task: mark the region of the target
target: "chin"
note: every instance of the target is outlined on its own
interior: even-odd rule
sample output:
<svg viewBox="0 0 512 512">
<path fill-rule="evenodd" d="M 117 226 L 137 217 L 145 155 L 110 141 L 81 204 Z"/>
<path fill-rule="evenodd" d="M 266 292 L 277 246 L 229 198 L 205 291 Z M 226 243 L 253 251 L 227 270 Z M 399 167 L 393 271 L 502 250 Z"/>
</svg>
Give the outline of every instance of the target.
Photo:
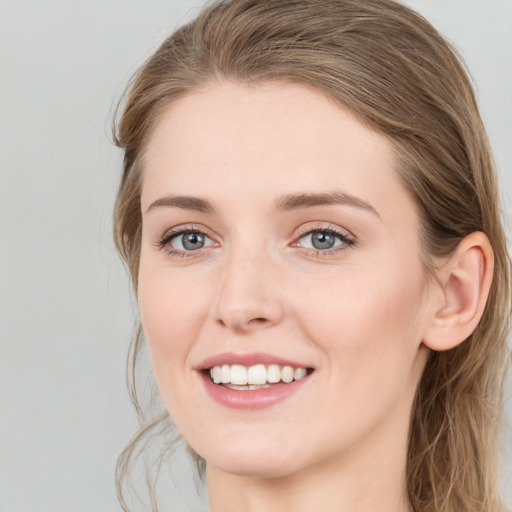
<svg viewBox="0 0 512 512">
<path fill-rule="evenodd" d="M 291 462 L 281 461 L 277 464 L 272 461 L 258 460 L 223 460 L 218 462 L 212 460 L 211 465 L 224 472 L 235 476 L 266 479 L 274 479 L 286 477 L 297 472 L 300 468 L 296 464 Z M 209 460 L 206 465 L 210 465 Z"/>
<path fill-rule="evenodd" d="M 290 448 L 283 450 L 282 443 L 280 448 L 273 445 L 262 446 L 258 443 L 246 439 L 241 443 L 218 444 L 214 447 L 210 446 L 200 454 L 205 459 L 208 466 L 212 466 L 228 474 L 244 477 L 263 478 L 278 478 L 285 477 L 300 470 L 301 460 L 297 455 L 299 450 Z"/>
</svg>

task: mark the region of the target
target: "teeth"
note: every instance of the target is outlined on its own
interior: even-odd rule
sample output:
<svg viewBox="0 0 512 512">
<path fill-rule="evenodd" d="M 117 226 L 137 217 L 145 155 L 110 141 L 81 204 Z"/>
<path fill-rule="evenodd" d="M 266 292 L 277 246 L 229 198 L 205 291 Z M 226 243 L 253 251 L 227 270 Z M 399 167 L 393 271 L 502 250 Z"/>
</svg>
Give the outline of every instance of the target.
<svg viewBox="0 0 512 512">
<path fill-rule="evenodd" d="M 294 380 L 299 380 L 306 376 L 307 374 L 307 370 L 303 368 L 298 368 L 294 370 Z"/>
<path fill-rule="evenodd" d="M 231 384 L 240 385 L 244 385 L 248 383 L 247 378 L 247 367 L 240 365 L 232 365 L 231 368 L 230 380 Z"/>
<path fill-rule="evenodd" d="M 268 388 L 271 386 L 268 384 L 260 385 L 256 385 L 252 384 L 242 385 L 226 384 L 225 387 L 235 390 L 239 391 L 240 390 L 254 390 Z"/>
<path fill-rule="evenodd" d="M 262 363 L 254 366 L 249 367 L 247 373 L 247 379 L 248 383 L 253 384 L 265 384 L 267 380 L 267 372 L 265 367 Z"/>
<path fill-rule="evenodd" d="M 281 378 L 285 383 L 289 383 L 293 381 L 294 375 L 294 371 L 292 367 L 290 366 L 286 366 L 282 369 L 281 374 Z"/>
<path fill-rule="evenodd" d="M 223 384 L 230 383 L 230 366 L 226 364 L 225 363 L 222 367 L 221 374 L 221 381 Z"/>
<path fill-rule="evenodd" d="M 270 383 L 276 383 L 280 382 L 281 378 L 281 370 L 280 366 L 276 364 L 273 364 L 268 367 L 267 372 L 267 381 Z"/>
<path fill-rule="evenodd" d="M 217 366 L 216 366 L 211 369 L 210 375 L 214 383 L 218 384 L 222 382 L 222 372 L 221 367 Z"/>
<path fill-rule="evenodd" d="M 210 369 L 210 376 L 215 384 L 224 384 L 231 389 L 259 389 L 268 387 L 268 384 L 281 382 L 290 383 L 304 378 L 307 374 L 306 368 L 294 368 L 290 366 L 282 366 L 275 364 L 267 365 L 259 364 L 248 367 L 241 365 L 231 365 L 225 364 L 221 366 L 215 366 Z"/>
</svg>

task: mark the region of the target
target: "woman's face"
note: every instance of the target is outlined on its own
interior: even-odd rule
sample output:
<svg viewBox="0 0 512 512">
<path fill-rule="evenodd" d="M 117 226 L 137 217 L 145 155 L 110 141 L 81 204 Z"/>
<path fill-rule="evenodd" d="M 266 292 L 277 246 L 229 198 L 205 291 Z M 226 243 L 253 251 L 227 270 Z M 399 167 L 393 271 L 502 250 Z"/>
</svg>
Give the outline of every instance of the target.
<svg viewBox="0 0 512 512">
<path fill-rule="evenodd" d="M 159 121 L 147 147 L 141 203 L 143 226 L 138 293 L 141 316 L 159 389 L 174 422 L 189 443 L 214 469 L 242 475 L 281 476 L 329 465 L 342 465 L 363 458 L 381 464 L 404 456 L 413 394 L 427 357 L 421 340 L 430 315 L 429 284 L 421 263 L 417 213 L 411 199 L 398 181 L 393 150 L 386 138 L 367 129 L 355 117 L 314 90 L 292 84 L 245 86 L 222 82 L 174 102 Z"/>
</svg>

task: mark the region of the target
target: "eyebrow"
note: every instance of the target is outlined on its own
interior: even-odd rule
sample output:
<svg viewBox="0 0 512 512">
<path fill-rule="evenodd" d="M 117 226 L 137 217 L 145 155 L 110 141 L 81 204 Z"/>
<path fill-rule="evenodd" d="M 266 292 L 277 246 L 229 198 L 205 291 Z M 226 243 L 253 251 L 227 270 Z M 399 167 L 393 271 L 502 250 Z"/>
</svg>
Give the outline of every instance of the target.
<svg viewBox="0 0 512 512">
<path fill-rule="evenodd" d="M 157 207 L 175 207 L 183 209 L 193 210 L 205 213 L 211 213 L 215 210 L 208 201 L 204 199 L 188 196 L 166 196 L 154 201 L 147 210 L 146 213 Z"/>
<path fill-rule="evenodd" d="M 301 193 L 285 195 L 277 199 L 275 203 L 275 210 L 279 212 L 288 211 L 326 205 L 346 205 L 368 211 L 380 218 L 380 216 L 375 208 L 360 198 L 341 191 L 335 191 L 323 193 Z M 159 207 L 175 207 L 183 209 L 198 211 L 202 213 L 213 213 L 215 210 L 210 202 L 205 199 L 189 196 L 171 196 L 173 195 L 160 198 L 153 202 L 149 207 L 146 212 Z"/>
<path fill-rule="evenodd" d="M 380 216 L 376 209 L 362 199 L 342 191 L 335 191 L 324 193 L 302 193 L 283 196 L 276 201 L 276 211 L 287 211 L 325 205 L 346 205 L 368 211 L 380 218 Z"/>
</svg>

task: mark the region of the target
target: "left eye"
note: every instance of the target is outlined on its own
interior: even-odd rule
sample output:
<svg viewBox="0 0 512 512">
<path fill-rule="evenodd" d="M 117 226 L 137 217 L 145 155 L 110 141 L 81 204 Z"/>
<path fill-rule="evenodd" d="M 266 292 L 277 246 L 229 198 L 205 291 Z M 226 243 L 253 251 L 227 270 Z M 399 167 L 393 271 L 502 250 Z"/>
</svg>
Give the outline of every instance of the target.
<svg viewBox="0 0 512 512">
<path fill-rule="evenodd" d="M 317 250 L 327 250 L 343 244 L 350 244 L 350 240 L 344 235 L 336 233 L 330 230 L 314 230 L 299 238 L 300 246 Z"/>
<path fill-rule="evenodd" d="M 175 234 L 170 241 L 170 246 L 174 249 L 182 251 L 193 251 L 201 249 L 212 244 L 212 240 L 207 236 L 203 233 L 195 231 L 189 231 Z"/>
</svg>

